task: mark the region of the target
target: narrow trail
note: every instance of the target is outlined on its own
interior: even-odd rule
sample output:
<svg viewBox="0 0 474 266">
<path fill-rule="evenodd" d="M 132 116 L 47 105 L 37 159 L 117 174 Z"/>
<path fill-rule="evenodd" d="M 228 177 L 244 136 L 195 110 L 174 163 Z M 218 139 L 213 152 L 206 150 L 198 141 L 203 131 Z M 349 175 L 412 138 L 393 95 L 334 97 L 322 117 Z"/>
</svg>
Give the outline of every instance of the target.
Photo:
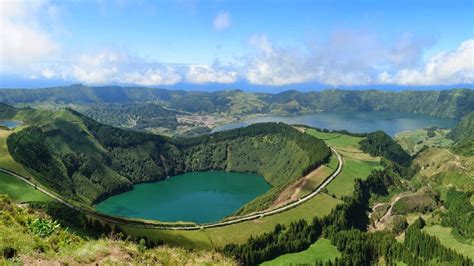
<svg viewBox="0 0 474 266">
<path fill-rule="evenodd" d="M 234 217 L 228 220 L 207 224 L 195 224 L 188 226 L 165 226 L 141 220 L 131 220 L 123 218 L 105 215 L 85 209 L 85 208 L 73 205 L 69 203 L 65 200 L 49 191 L 34 184 L 26 178 L 19 175 L 6 169 L 0 168 L 1 172 L 7 173 L 21 180 L 47 195 L 55 199 L 59 202 L 71 208 L 85 212 L 89 215 L 106 221 L 115 224 L 120 224 L 143 228 L 167 230 L 199 230 L 208 228 L 219 227 L 239 223 L 269 216 L 286 211 L 302 204 L 307 201 L 308 201 L 318 194 L 335 178 L 339 175 L 343 167 L 343 160 L 339 153 L 331 147 L 331 149 L 337 157 L 339 163 L 337 169 L 320 185 L 313 191 L 293 202 L 275 209 L 267 210 L 256 212 L 246 215 Z"/>
<path fill-rule="evenodd" d="M 405 192 L 396 196 L 391 202 L 389 207 L 382 217 L 377 220 L 374 225 L 374 229 L 377 230 L 387 222 L 389 218 L 390 218 L 392 214 L 392 210 L 395 203 L 402 198 L 406 196 L 407 193 Z M 383 203 L 380 203 L 371 208 L 374 210 L 377 207 L 383 205 Z"/>
</svg>

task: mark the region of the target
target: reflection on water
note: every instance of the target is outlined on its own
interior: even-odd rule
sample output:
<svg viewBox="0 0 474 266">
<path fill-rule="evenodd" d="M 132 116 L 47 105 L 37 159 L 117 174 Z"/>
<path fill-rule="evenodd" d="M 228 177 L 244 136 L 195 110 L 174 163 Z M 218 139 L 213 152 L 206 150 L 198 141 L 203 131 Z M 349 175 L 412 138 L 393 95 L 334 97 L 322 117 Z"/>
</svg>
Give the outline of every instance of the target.
<svg viewBox="0 0 474 266">
<path fill-rule="evenodd" d="M 118 216 L 126 217 L 151 219 L 163 221 L 190 221 L 204 223 L 218 221 L 233 213 L 248 202 L 272 188 L 261 175 L 245 173 L 237 173 L 218 171 L 208 171 L 206 172 L 195 172 L 171 177 L 163 181 L 136 185 L 133 190 L 109 198 L 95 206 L 97 210 L 103 213 Z"/>
<path fill-rule="evenodd" d="M 382 130 L 392 136 L 399 132 L 434 126 L 446 128 L 453 128 L 458 121 L 454 119 L 439 118 L 427 115 L 393 112 L 320 112 L 312 114 L 288 116 L 264 116 L 252 118 L 243 122 L 231 123 L 214 128 L 213 132 L 221 131 L 246 126 L 250 124 L 264 122 L 283 122 L 289 124 L 303 124 L 313 127 L 324 128 L 332 130 L 346 130 L 357 133 L 372 132 L 378 130 Z"/>
</svg>

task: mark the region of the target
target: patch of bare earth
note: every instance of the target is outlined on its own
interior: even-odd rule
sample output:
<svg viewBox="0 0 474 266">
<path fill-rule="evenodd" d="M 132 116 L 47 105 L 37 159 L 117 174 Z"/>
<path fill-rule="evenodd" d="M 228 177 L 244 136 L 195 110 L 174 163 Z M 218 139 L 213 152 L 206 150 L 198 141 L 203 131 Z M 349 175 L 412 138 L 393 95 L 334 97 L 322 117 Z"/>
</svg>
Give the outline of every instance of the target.
<svg viewBox="0 0 474 266">
<path fill-rule="evenodd" d="M 369 228 L 369 231 L 376 231 L 383 230 L 385 229 L 387 224 L 392 216 L 392 210 L 395 203 L 402 198 L 408 195 L 409 193 L 410 192 L 405 192 L 394 197 L 391 201 L 388 208 L 387 209 L 386 207 L 386 203 L 381 203 L 377 204 L 373 207 L 372 208 L 373 211 L 369 214 L 369 219 L 373 217 L 374 213 L 380 208 L 386 208 L 386 209 L 385 213 L 382 214 L 380 218 L 375 219 Z"/>
<path fill-rule="evenodd" d="M 287 204 L 294 201 L 298 200 L 300 197 L 301 191 L 306 185 L 313 177 L 318 176 L 324 171 L 324 165 L 317 168 L 306 175 L 297 180 L 296 182 L 289 186 L 284 189 L 270 207 L 269 209 L 274 209 Z"/>
</svg>

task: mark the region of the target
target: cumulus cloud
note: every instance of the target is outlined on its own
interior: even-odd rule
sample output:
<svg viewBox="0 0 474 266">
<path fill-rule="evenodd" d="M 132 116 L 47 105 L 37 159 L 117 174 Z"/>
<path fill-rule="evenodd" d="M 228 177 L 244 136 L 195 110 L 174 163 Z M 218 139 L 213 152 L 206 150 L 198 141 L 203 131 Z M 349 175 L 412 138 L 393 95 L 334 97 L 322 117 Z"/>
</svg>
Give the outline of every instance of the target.
<svg viewBox="0 0 474 266">
<path fill-rule="evenodd" d="M 410 35 L 403 35 L 391 43 L 384 43 L 374 34 L 356 31 L 336 31 L 325 41 L 317 43 L 309 43 L 300 47 L 279 47 L 274 44 L 264 35 L 255 35 L 250 38 L 249 43 L 256 49 L 246 57 L 245 77 L 250 83 L 268 85 L 284 85 L 308 82 L 314 82 L 336 86 L 345 85 L 394 84 L 401 85 L 425 85 L 474 83 L 474 40 L 465 41 L 454 51 L 441 53 L 424 62 L 422 59 L 424 50 L 433 45 L 433 40 L 429 38 L 415 38 Z"/>
<path fill-rule="evenodd" d="M 397 39 L 382 41 L 377 35 L 370 32 L 353 30 L 338 30 L 331 33 L 328 38 L 291 47 L 279 45 L 273 42 L 264 34 L 249 37 L 249 43 L 252 49 L 249 53 L 236 59 L 232 66 L 223 66 L 217 61 L 213 64 L 172 65 L 149 61 L 133 56 L 129 53 L 105 49 L 97 52 L 72 54 L 62 54 L 60 47 L 50 30 L 60 23 L 61 10 L 46 0 L 30 1 L 0 1 L 0 74 L 19 74 L 33 78 L 60 79 L 75 81 L 91 84 L 134 84 L 147 86 L 170 85 L 185 81 L 198 84 L 211 83 L 232 83 L 243 78 L 252 84 L 281 86 L 300 83 L 313 82 L 337 86 L 344 85 L 394 84 L 399 85 L 444 85 L 466 83 L 474 84 L 474 39 L 467 40 L 454 50 L 441 52 L 423 62 L 423 52 L 434 44 L 433 38 L 421 38 L 408 34 L 403 34 Z M 228 11 L 220 11 L 213 20 L 213 26 L 216 31 L 226 30 L 231 24 L 231 17 Z"/>
<path fill-rule="evenodd" d="M 440 53 L 430 58 L 423 68 L 419 69 L 407 68 L 402 69 L 393 75 L 386 73 L 384 76 L 380 77 L 382 82 L 387 83 L 406 85 L 442 85 L 453 84 L 474 83 L 474 39 L 466 40 L 454 51 Z"/>
<path fill-rule="evenodd" d="M 0 62 L 0 72 L 6 72 L 13 71 L 16 69 L 24 67 L 49 57 L 59 50 L 59 46 L 47 32 L 43 28 L 39 14 L 42 9 L 52 10 L 50 16 L 56 16 L 59 11 L 56 7 L 43 1 L 0 1 L 0 56 L 2 59 Z"/>
<path fill-rule="evenodd" d="M 215 30 L 220 31 L 226 29 L 230 26 L 231 22 L 231 17 L 228 11 L 220 11 L 216 16 L 213 21 L 213 26 Z"/>
<path fill-rule="evenodd" d="M 155 85 L 167 85 L 174 84 L 181 81 L 181 77 L 173 67 L 150 63 L 148 63 L 138 58 L 131 58 L 128 54 L 124 53 L 109 51 L 103 51 L 98 53 L 81 55 L 78 59 L 72 66 L 72 71 L 66 74 L 79 81 L 91 84 L 119 83 L 144 85 L 148 86 Z"/>
<path fill-rule="evenodd" d="M 365 35 L 359 35 L 349 32 L 339 32 L 332 35 L 328 41 L 319 45 L 315 44 L 309 44 L 305 46 L 292 48 L 278 47 L 271 43 L 265 35 L 257 35 L 251 37 L 249 43 L 256 48 L 256 52 L 247 57 L 248 62 L 247 66 L 246 77 L 252 84 L 273 85 L 284 85 L 307 82 L 319 82 L 334 85 L 357 84 L 364 84 L 369 82 L 368 72 L 370 72 L 372 66 L 376 64 L 377 60 L 380 56 L 378 45 L 371 36 Z"/>
<path fill-rule="evenodd" d="M 146 86 L 159 85 L 170 85 L 175 84 L 181 81 L 182 79 L 181 75 L 173 68 L 168 66 L 166 67 L 162 67 L 148 68 L 141 72 L 135 72 L 127 73 L 124 77 L 125 83 L 132 84 L 137 84 Z"/>
<path fill-rule="evenodd" d="M 200 84 L 205 83 L 232 83 L 236 81 L 238 77 L 237 71 L 230 69 L 224 68 L 217 63 L 213 65 L 189 65 L 186 79 L 188 82 Z"/>
<path fill-rule="evenodd" d="M 268 39 L 265 35 L 255 35 L 250 38 L 249 43 L 256 48 L 255 54 L 248 57 L 248 60 L 246 68 L 246 77 L 249 82 L 254 84 L 269 85 L 282 85 L 305 82 L 313 78 L 314 74 L 311 69 L 306 68 L 305 62 L 306 58 L 304 54 L 299 49 L 283 48 L 276 48 Z"/>
</svg>

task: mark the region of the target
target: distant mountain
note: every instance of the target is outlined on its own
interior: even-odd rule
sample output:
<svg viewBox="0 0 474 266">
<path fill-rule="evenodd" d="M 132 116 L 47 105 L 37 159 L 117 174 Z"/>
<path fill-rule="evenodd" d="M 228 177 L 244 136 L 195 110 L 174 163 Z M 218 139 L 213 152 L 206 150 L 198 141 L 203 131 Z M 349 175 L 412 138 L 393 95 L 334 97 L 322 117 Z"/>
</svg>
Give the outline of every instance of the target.
<svg viewBox="0 0 474 266">
<path fill-rule="evenodd" d="M 33 105 L 86 105 L 102 103 L 119 103 L 123 104 L 153 102 L 172 109 L 195 113 L 228 113 L 235 114 L 274 113 L 293 113 L 323 111 L 391 111 L 417 113 L 449 118 L 461 118 L 474 110 L 474 90 L 466 89 L 455 89 L 436 91 L 403 91 L 399 92 L 375 90 L 339 90 L 335 89 L 305 93 L 293 90 L 282 92 L 277 94 L 263 93 L 248 93 L 238 90 L 230 90 L 211 92 L 203 92 L 136 87 L 120 87 L 116 86 L 90 87 L 78 84 L 69 86 L 38 89 L 0 89 L 0 102 L 18 106 Z"/>
</svg>

